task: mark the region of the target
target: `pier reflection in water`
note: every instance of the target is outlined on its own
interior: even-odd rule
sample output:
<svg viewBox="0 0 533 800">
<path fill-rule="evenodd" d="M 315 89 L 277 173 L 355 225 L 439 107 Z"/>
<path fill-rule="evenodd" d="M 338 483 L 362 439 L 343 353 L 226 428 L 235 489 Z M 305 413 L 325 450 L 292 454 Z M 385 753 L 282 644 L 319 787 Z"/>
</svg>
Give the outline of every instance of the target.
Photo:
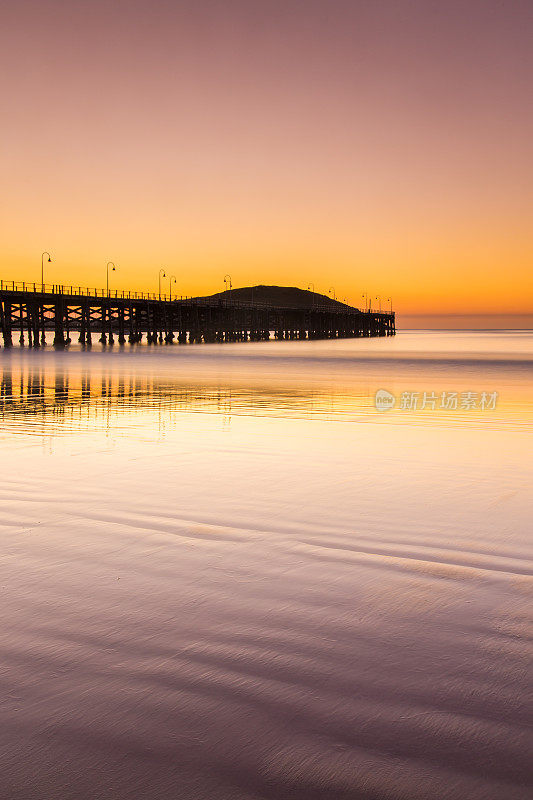
<svg viewBox="0 0 533 800">
<path fill-rule="evenodd" d="M 0 418 L 5 426 L 45 426 L 41 429 L 48 434 L 61 433 L 62 427 L 93 428 L 104 421 L 108 424 L 112 421 L 117 430 L 128 425 L 128 416 L 137 415 L 136 423 L 142 425 L 143 417 L 138 415 L 153 411 L 171 418 L 173 413 L 183 411 L 222 414 L 255 414 L 303 416 L 313 413 L 328 417 L 332 414 L 356 410 L 359 404 L 370 407 L 372 400 L 370 395 L 346 398 L 307 388 L 240 387 L 235 385 L 207 385 L 166 381 L 152 375 L 137 375 L 109 372 L 96 374 L 87 372 L 74 376 L 65 371 L 50 372 L 32 369 L 26 370 L 3 370 L 0 374 Z M 144 416 L 145 423 L 151 422 L 153 418 Z"/>
<path fill-rule="evenodd" d="M 295 342 L 288 358 L 286 350 L 280 359 L 236 357 L 227 346 L 228 357 L 173 358 L 172 352 L 166 351 L 163 358 L 131 356 L 73 352 L 56 357 L 53 352 L 35 353 L 12 351 L 0 364 L 0 416 L 4 429 L 41 431 L 45 435 L 59 434 L 74 428 L 92 430 L 101 426 L 130 430 L 132 426 L 149 431 L 155 415 L 170 422 L 177 412 L 200 412 L 227 415 L 253 415 L 391 424 L 430 424 L 520 428 L 531 421 L 530 384 L 527 377 L 533 362 L 524 361 L 521 353 L 516 361 L 500 358 L 496 362 L 483 359 L 450 362 L 445 358 L 431 362 L 409 357 L 386 362 L 377 351 L 374 357 L 349 359 L 334 353 L 325 358 L 305 350 L 305 344 Z M 422 399 L 425 392 L 443 393 L 451 390 L 473 392 L 479 397 L 485 391 L 497 391 L 497 401 L 490 413 L 471 408 L 446 409 L 438 402 L 423 408 Z M 396 406 L 385 414 L 375 408 L 375 391 L 385 387 L 396 395 Z M 400 397 L 407 390 L 418 394 L 418 404 L 410 408 L 402 408 Z M 303 358 L 297 357 L 301 347 Z"/>
</svg>

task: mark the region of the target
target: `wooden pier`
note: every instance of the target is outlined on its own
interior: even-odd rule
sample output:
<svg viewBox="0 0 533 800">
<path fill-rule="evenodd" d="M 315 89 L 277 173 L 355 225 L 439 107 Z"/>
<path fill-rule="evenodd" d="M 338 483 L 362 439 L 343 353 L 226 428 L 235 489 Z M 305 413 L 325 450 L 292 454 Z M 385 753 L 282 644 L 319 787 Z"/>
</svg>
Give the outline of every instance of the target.
<svg viewBox="0 0 533 800">
<path fill-rule="evenodd" d="M 141 342 L 144 335 L 148 344 L 257 341 L 276 339 L 319 339 L 386 336 L 395 335 L 395 312 L 362 311 L 342 304 L 314 304 L 308 308 L 275 306 L 264 303 L 238 302 L 220 297 L 180 299 L 146 293 L 93 290 L 79 287 L 8 283 L 1 281 L 0 286 L 0 330 L 4 347 L 9 348 L 15 343 L 32 347 L 45 346 L 47 332 L 53 332 L 53 345 L 59 349 L 68 346 L 76 335 L 79 343 L 89 347 L 94 341 L 109 345 Z"/>
</svg>

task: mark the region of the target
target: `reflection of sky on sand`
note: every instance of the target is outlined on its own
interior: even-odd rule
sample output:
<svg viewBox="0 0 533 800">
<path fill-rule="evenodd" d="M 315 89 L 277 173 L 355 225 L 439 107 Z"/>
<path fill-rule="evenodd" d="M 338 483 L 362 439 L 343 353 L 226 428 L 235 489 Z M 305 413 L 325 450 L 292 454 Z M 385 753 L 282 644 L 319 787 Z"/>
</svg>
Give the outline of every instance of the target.
<svg viewBox="0 0 533 800">
<path fill-rule="evenodd" d="M 42 800 L 42 796 L 92 800 L 96 797 L 273 800 L 433 799 L 526 800 L 531 761 L 528 742 L 527 666 L 530 662 L 531 520 L 531 372 L 523 369 L 524 356 L 484 359 L 456 356 L 455 364 L 364 356 L 366 343 L 326 343 L 315 349 L 297 341 L 267 351 L 253 346 L 143 349 L 101 353 L 13 351 L 0 357 L 0 435 L 3 469 L 0 493 L 2 716 L 0 743 L 8 782 L 21 788 L 13 800 Z M 493 412 L 377 412 L 373 407 L 374 392 L 382 386 L 394 390 L 498 390 L 501 401 Z M 424 333 L 413 349 L 424 350 Z"/>
</svg>

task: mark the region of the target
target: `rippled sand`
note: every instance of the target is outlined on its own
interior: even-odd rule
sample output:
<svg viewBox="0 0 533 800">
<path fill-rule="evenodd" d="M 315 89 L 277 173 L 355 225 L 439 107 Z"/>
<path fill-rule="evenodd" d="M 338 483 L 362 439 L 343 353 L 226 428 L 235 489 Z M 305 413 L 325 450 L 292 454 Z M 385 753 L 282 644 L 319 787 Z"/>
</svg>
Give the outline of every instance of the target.
<svg viewBox="0 0 533 800">
<path fill-rule="evenodd" d="M 123 800 L 127 798 L 193 800 L 435 799 L 523 800 L 531 796 L 531 671 L 533 334 L 513 333 L 407 333 L 385 340 L 113 349 L 113 353 L 0 351 L 0 442 L 2 457 L 0 524 L 1 658 L 0 797 L 12 800 Z M 392 392 L 499 392 L 495 410 L 375 410 L 374 393 L 382 387 Z"/>
</svg>

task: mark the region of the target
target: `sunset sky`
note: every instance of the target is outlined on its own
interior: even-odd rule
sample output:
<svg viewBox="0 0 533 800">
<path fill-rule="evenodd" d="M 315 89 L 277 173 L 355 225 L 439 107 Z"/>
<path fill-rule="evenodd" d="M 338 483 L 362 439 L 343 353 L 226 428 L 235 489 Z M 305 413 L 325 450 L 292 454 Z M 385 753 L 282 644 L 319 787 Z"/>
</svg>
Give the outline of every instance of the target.
<svg viewBox="0 0 533 800">
<path fill-rule="evenodd" d="M 42 250 L 51 252 L 47 281 L 105 286 L 105 262 L 115 261 L 114 287 L 156 290 L 160 266 L 178 277 L 177 292 L 191 295 L 222 290 L 224 273 L 231 273 L 234 287 L 260 283 L 306 286 L 311 280 L 319 292 L 334 286 L 338 297 L 360 306 L 362 291 L 391 298 L 401 314 L 524 315 L 533 312 L 532 226 L 533 214 L 533 1 L 525 0 L 150 0 L 33 1 L 3 0 L 0 20 L 1 148 L 0 278 L 39 281 Z"/>
</svg>

